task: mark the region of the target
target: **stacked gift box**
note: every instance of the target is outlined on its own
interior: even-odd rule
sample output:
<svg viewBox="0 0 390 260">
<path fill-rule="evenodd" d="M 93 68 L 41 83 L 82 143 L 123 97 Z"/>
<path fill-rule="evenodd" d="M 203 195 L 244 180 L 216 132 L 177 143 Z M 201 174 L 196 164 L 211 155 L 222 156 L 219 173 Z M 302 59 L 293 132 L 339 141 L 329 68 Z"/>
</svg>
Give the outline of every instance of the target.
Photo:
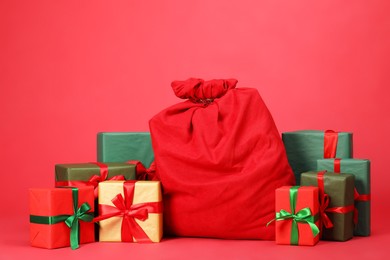
<svg viewBox="0 0 390 260">
<path fill-rule="evenodd" d="M 66 164 L 55 164 L 55 188 L 37 189 L 30 189 L 29 193 L 30 213 L 30 240 L 32 246 L 47 248 L 71 247 L 76 250 L 80 244 L 97 241 L 116 242 L 135 242 L 142 243 L 159 242 L 162 237 L 162 204 L 161 185 L 159 181 L 154 181 L 154 175 L 153 153 L 149 133 L 98 133 L 98 162 Z"/>
<path fill-rule="evenodd" d="M 163 235 L 162 207 L 163 201 L 160 182 L 156 180 L 154 173 L 153 153 L 149 133 L 98 133 L 98 162 L 71 164 L 55 164 L 55 188 L 43 189 L 30 189 L 30 239 L 33 246 L 48 248 L 70 247 L 75 250 L 81 244 L 97 241 L 106 242 L 159 242 Z M 321 239 L 339 241 L 346 241 L 355 236 L 370 236 L 370 160 L 352 158 L 352 133 L 339 133 L 332 131 L 296 131 L 282 134 L 289 162 L 294 172 L 298 186 L 284 186 L 276 189 L 275 219 L 268 223 L 272 226 L 275 221 L 276 244 L 305 245 L 314 245 Z"/>
<path fill-rule="evenodd" d="M 298 186 L 281 188 L 276 190 L 276 242 L 280 244 L 313 245 L 317 243 L 318 239 L 337 241 L 347 241 L 354 236 L 370 236 L 370 160 L 352 158 L 352 133 L 330 131 L 307 131 L 283 132 L 282 136 L 289 162 L 294 172 Z M 307 186 L 315 189 L 310 191 L 306 190 Z M 313 204 L 313 195 L 315 199 Z"/>
</svg>

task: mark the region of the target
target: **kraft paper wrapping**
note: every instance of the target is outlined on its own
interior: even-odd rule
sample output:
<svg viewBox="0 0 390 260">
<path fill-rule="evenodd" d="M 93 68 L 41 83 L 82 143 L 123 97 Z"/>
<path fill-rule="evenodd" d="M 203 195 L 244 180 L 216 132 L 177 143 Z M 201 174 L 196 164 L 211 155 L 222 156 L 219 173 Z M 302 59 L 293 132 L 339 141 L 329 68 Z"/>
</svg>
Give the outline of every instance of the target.
<svg viewBox="0 0 390 260">
<path fill-rule="evenodd" d="M 158 202 L 162 201 L 161 186 L 159 181 L 136 181 L 135 186 L 133 204 L 149 202 Z M 111 217 L 113 218 L 106 219 L 99 222 L 100 227 L 99 232 L 99 241 L 121 242 L 121 235 L 122 217 Z M 136 221 L 149 237 L 152 242 L 160 242 L 163 233 L 162 224 L 162 212 L 160 213 L 149 213 L 148 218 L 144 221 L 136 220 Z M 123 185 L 124 181 L 107 181 L 99 183 L 99 196 L 98 200 L 99 204 L 114 206 L 111 200 L 119 193 L 124 197 Z"/>
<path fill-rule="evenodd" d="M 314 130 L 302 130 L 298 131 L 286 132 L 282 133 L 282 139 L 284 143 L 289 163 L 295 175 L 297 185 L 300 185 L 300 174 L 309 171 L 315 171 L 317 168 L 317 159 L 324 159 L 324 131 Z M 338 132 L 338 140 L 337 145 L 336 158 L 352 158 L 352 133 L 348 132 Z"/>
</svg>

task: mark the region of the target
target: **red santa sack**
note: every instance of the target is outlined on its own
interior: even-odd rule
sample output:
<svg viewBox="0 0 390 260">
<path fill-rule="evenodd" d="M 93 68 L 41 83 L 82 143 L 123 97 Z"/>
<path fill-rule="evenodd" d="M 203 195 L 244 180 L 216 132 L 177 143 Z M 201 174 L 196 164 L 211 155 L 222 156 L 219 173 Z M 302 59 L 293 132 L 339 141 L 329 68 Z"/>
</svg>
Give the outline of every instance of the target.
<svg viewBox="0 0 390 260">
<path fill-rule="evenodd" d="M 275 217 L 275 189 L 285 185 L 295 185 L 293 173 L 288 163 L 284 147 L 272 117 L 256 89 L 250 88 L 236 88 L 237 79 L 202 81 L 204 80 L 191 78 L 185 81 L 173 81 L 172 87 L 177 97 L 188 100 L 170 107 L 155 115 L 150 121 L 150 129 L 156 164 L 156 177 L 162 182 L 164 205 L 164 228 L 167 235 L 198 237 L 209 237 L 229 239 L 274 239 L 274 226 L 266 227 L 266 223 Z"/>
</svg>

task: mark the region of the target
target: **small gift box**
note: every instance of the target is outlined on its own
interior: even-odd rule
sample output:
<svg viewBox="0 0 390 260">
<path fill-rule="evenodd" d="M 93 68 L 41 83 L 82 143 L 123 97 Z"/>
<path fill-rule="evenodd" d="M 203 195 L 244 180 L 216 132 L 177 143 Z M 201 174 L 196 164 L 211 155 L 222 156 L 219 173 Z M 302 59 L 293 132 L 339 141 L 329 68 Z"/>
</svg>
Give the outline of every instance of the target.
<svg viewBox="0 0 390 260">
<path fill-rule="evenodd" d="M 336 173 L 347 173 L 355 175 L 355 206 L 357 210 L 357 215 L 358 219 L 354 229 L 354 235 L 359 236 L 370 236 L 370 224 L 371 208 L 370 195 L 371 191 L 370 180 L 370 161 L 365 159 L 340 159 L 321 159 L 317 160 L 317 170 L 323 170 L 332 171 Z"/>
<path fill-rule="evenodd" d="M 131 160 L 141 161 L 140 162 L 148 168 L 154 160 L 154 155 L 149 132 L 102 132 L 97 134 L 97 156 L 99 162 L 123 162 Z"/>
<path fill-rule="evenodd" d="M 72 249 L 77 249 L 79 244 L 94 242 L 94 225 L 93 221 L 94 201 L 94 195 L 92 187 L 75 188 L 66 187 L 62 188 L 30 189 L 29 194 L 30 222 L 30 241 L 32 246 L 51 249 L 71 246 Z"/>
<path fill-rule="evenodd" d="M 124 242 L 136 242 L 140 243 L 155 242 L 159 242 L 162 237 L 162 203 L 161 186 L 159 181 L 107 181 L 99 183 L 99 215 L 94 221 L 99 223 L 99 241 Z"/>
<path fill-rule="evenodd" d="M 303 131 L 282 132 L 282 139 L 284 143 L 289 163 L 292 168 L 296 179 L 296 183 L 300 185 L 300 174 L 309 171 L 315 171 L 317 168 L 317 159 L 330 158 L 352 158 L 352 133 L 346 132 L 335 132 L 331 130 L 322 131 L 316 130 L 301 130 Z"/>
<path fill-rule="evenodd" d="M 322 239 L 326 240 L 345 241 L 351 239 L 353 235 L 354 224 L 353 220 L 354 214 L 354 176 L 351 174 L 338 174 L 331 172 L 321 171 L 323 172 L 310 172 L 302 173 L 301 178 L 301 186 L 317 186 L 319 190 L 321 225 Z"/>
<path fill-rule="evenodd" d="M 276 197 L 275 205 L 276 213 L 275 223 L 276 229 L 276 244 L 307 245 L 313 246 L 319 241 L 319 214 L 318 188 L 315 187 L 283 186 L 283 187 L 276 189 L 275 193 Z"/>
<path fill-rule="evenodd" d="M 97 199 L 97 190 L 98 183 L 107 180 L 134 180 L 136 175 L 136 164 L 126 163 L 106 163 L 95 162 L 91 163 L 65 164 L 59 164 L 55 165 L 55 182 L 56 186 L 73 186 L 75 187 L 92 186 L 95 188 L 95 196 Z"/>
</svg>

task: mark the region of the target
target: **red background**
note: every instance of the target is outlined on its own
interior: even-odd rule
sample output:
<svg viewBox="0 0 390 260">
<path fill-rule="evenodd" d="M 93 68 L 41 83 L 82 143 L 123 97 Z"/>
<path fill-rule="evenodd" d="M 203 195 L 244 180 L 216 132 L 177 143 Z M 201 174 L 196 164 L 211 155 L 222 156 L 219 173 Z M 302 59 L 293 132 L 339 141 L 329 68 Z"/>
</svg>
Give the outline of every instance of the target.
<svg viewBox="0 0 390 260">
<path fill-rule="evenodd" d="M 347 0 L 343 1 L 280 0 L 266 1 L 259 0 L 137 1 L 101 1 L 1 0 L 0 6 L 0 151 L 2 186 L 0 190 L 2 227 L 0 239 L 5 248 L 0 252 L 11 259 L 11 255 L 22 254 L 52 256 L 56 252 L 78 256 L 90 255 L 92 250 L 102 252 L 117 250 L 126 254 L 173 258 L 189 252 L 194 257 L 237 257 L 250 258 L 268 254 L 275 257 L 290 254 L 300 256 L 324 255 L 335 250 L 347 256 L 363 256 L 364 252 L 380 256 L 384 251 L 382 245 L 390 241 L 386 224 L 390 175 L 387 170 L 390 125 L 389 121 L 390 49 L 390 1 Z M 53 183 L 54 163 L 85 162 L 96 160 L 96 134 L 100 131 L 148 131 L 148 120 L 160 110 L 179 101 L 170 88 L 170 81 L 189 77 L 214 78 L 238 78 L 238 87 L 254 87 L 258 89 L 273 115 L 280 132 L 301 129 L 329 129 L 354 132 L 354 157 L 372 159 L 372 186 L 373 232 L 370 238 L 357 238 L 345 243 L 322 242 L 314 248 L 301 248 L 276 245 L 272 242 L 254 241 L 229 241 L 194 239 L 170 239 L 158 245 L 92 244 L 73 252 L 69 249 L 51 251 L 32 248 L 28 245 L 28 221 L 27 188 L 32 187 L 50 187 Z"/>
</svg>

